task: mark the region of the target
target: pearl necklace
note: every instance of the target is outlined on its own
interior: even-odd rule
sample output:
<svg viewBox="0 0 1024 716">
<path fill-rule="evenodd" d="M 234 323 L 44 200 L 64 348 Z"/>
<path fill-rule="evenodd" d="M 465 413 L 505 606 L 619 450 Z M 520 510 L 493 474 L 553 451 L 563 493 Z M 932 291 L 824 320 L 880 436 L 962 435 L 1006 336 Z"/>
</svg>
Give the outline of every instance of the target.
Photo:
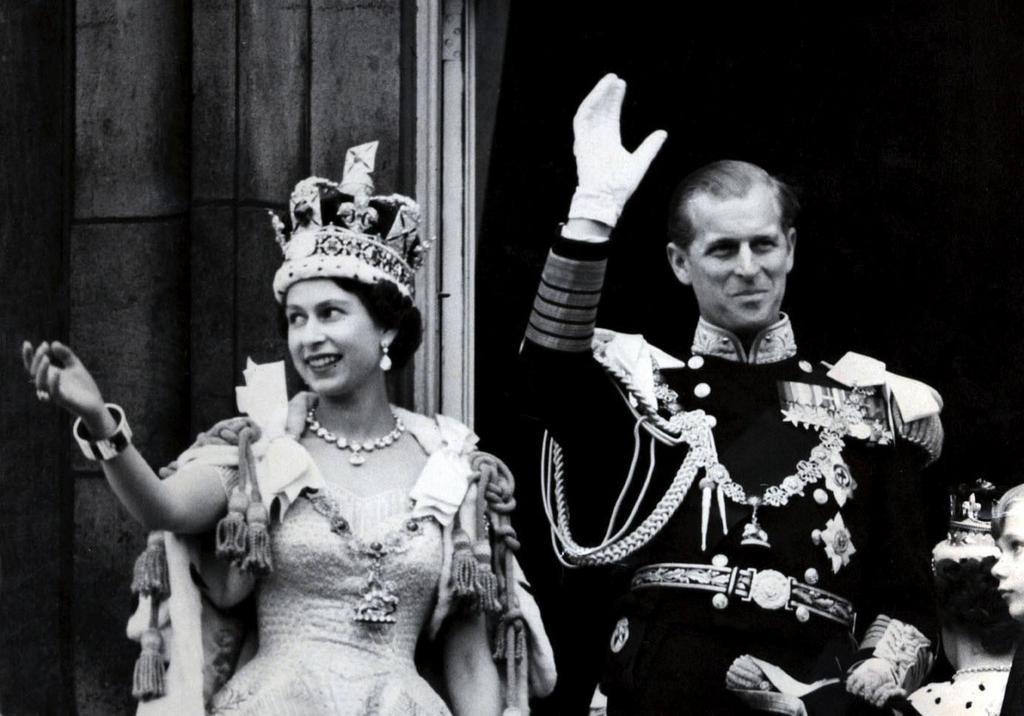
<svg viewBox="0 0 1024 716">
<path fill-rule="evenodd" d="M 1001 665 L 999 666 L 973 667 L 957 670 L 954 674 L 954 678 L 961 675 L 966 674 L 992 672 L 1009 672 L 1011 669 L 1011 665 Z"/>
<path fill-rule="evenodd" d="M 343 436 L 339 436 L 323 427 L 315 417 L 315 409 L 310 409 L 306 416 L 306 423 L 315 434 L 326 442 L 332 444 L 341 450 L 351 452 L 349 459 L 350 464 L 357 467 L 365 463 L 366 459 L 364 453 L 385 449 L 398 441 L 407 428 L 392 408 L 391 413 L 395 422 L 395 426 L 393 430 L 381 437 L 364 441 L 350 441 Z"/>
</svg>

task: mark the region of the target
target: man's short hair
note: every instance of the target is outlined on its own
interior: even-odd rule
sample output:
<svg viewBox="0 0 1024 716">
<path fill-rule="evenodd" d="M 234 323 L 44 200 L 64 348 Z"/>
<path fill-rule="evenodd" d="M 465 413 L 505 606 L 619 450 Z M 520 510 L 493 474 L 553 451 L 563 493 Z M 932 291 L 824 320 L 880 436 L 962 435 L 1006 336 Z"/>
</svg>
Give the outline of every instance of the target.
<svg viewBox="0 0 1024 716">
<path fill-rule="evenodd" d="M 1006 491 L 999 500 L 993 510 L 991 525 L 991 530 L 994 537 L 999 540 L 1005 527 L 1005 521 L 1007 514 L 1012 508 L 1014 503 L 1024 501 L 1024 484 L 1020 484 Z"/>
<path fill-rule="evenodd" d="M 735 160 L 720 160 L 701 167 L 684 178 L 677 187 L 672 196 L 667 227 L 669 240 L 686 250 L 695 237 L 695 228 L 690 217 L 689 204 L 697 195 L 707 195 L 718 199 L 737 198 L 744 197 L 756 184 L 763 184 L 773 192 L 780 210 L 780 226 L 786 233 L 794 225 L 799 208 L 799 201 L 792 187 L 771 175 L 761 167 L 747 162 Z"/>
</svg>

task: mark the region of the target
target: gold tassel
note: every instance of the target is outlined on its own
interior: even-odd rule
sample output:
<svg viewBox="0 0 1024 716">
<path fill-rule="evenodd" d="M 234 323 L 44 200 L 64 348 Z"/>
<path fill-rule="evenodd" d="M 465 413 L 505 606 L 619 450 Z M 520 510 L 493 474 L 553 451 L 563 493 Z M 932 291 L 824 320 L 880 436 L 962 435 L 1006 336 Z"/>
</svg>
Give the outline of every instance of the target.
<svg viewBox="0 0 1024 716">
<path fill-rule="evenodd" d="M 488 563 L 478 562 L 477 567 L 476 586 L 478 594 L 479 607 L 481 611 L 492 614 L 500 613 L 503 609 L 498 597 L 498 580 Z"/>
<path fill-rule="evenodd" d="M 272 557 L 269 530 L 269 513 L 263 502 L 256 479 L 255 460 L 252 450 L 253 432 L 250 428 L 244 428 L 239 435 L 239 476 L 241 484 L 251 486 L 251 498 L 246 511 L 247 532 L 246 551 L 240 566 L 242 570 L 257 576 L 262 576 L 272 572 Z"/>
<path fill-rule="evenodd" d="M 165 666 L 162 651 L 163 644 L 159 629 L 152 627 L 144 632 L 141 639 L 142 651 L 134 667 L 132 695 L 136 698 L 144 701 L 162 696 L 165 692 Z M 158 609 L 158 604 L 154 602 L 152 607 L 155 614 Z"/>
<path fill-rule="evenodd" d="M 492 657 L 495 661 L 504 661 L 506 657 L 507 634 L 508 624 L 503 618 L 498 623 L 494 637 L 494 647 Z"/>
<path fill-rule="evenodd" d="M 163 533 L 154 531 L 147 536 L 147 546 L 137 559 L 134 566 L 133 577 L 131 588 L 134 593 L 147 596 L 156 596 L 162 598 L 170 594 L 169 579 Z"/>
<path fill-rule="evenodd" d="M 517 620 L 514 625 L 515 629 L 514 657 L 517 662 L 522 660 L 526 653 L 526 636 L 524 626 L 522 620 Z"/>
<path fill-rule="evenodd" d="M 489 540 L 486 537 L 477 541 L 473 546 L 473 553 L 477 563 L 476 568 L 475 588 L 477 594 L 478 610 L 490 614 L 499 613 L 502 609 L 499 597 L 499 587 L 498 580 L 491 567 L 492 552 Z"/>
<path fill-rule="evenodd" d="M 218 523 L 216 527 L 216 554 L 220 558 L 232 561 L 240 559 L 246 555 L 247 538 L 246 513 L 249 506 L 249 499 L 242 486 L 236 485 L 233 489 L 229 499 L 228 512 Z"/>
<path fill-rule="evenodd" d="M 272 558 L 270 540 L 268 528 L 269 516 L 266 507 L 260 502 L 253 501 L 249 505 L 246 515 L 248 526 L 248 550 L 242 562 L 241 569 L 257 576 L 265 575 L 272 571 Z"/>
<path fill-rule="evenodd" d="M 457 529 L 453 536 L 452 580 L 456 595 L 464 598 L 477 596 L 477 586 L 478 564 L 473 552 L 469 537 L 463 530 Z"/>
</svg>

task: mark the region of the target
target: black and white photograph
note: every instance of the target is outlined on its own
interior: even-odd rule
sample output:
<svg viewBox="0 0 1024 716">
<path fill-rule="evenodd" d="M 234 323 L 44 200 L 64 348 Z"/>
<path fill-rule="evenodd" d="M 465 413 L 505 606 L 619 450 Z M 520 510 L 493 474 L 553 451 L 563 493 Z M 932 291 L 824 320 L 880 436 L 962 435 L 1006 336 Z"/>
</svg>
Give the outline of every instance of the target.
<svg viewBox="0 0 1024 716">
<path fill-rule="evenodd" d="M 509 716 L 742 715 L 1024 716 L 1024 330 L 1024 7 L 1005 0 L 887 0 L 857 4 L 532 2 L 504 0 L 4 0 L 0 5 L 0 700 L 0 714 Z"/>
</svg>

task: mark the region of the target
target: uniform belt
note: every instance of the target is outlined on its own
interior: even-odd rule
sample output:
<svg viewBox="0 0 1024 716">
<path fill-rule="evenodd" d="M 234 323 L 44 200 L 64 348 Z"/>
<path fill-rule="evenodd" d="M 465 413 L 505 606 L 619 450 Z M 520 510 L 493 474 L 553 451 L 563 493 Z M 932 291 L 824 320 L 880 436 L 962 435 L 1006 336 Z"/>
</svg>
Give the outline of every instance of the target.
<svg viewBox="0 0 1024 716">
<path fill-rule="evenodd" d="M 856 612 L 851 602 L 837 595 L 776 571 L 689 563 L 658 563 L 642 567 L 635 572 L 631 582 L 631 589 L 635 590 L 656 587 L 661 587 L 713 592 L 712 605 L 718 609 L 728 608 L 729 597 L 737 597 L 744 602 L 750 602 L 763 609 L 793 611 L 798 621 L 805 622 L 813 615 L 838 623 L 851 630 L 855 628 Z"/>
</svg>

